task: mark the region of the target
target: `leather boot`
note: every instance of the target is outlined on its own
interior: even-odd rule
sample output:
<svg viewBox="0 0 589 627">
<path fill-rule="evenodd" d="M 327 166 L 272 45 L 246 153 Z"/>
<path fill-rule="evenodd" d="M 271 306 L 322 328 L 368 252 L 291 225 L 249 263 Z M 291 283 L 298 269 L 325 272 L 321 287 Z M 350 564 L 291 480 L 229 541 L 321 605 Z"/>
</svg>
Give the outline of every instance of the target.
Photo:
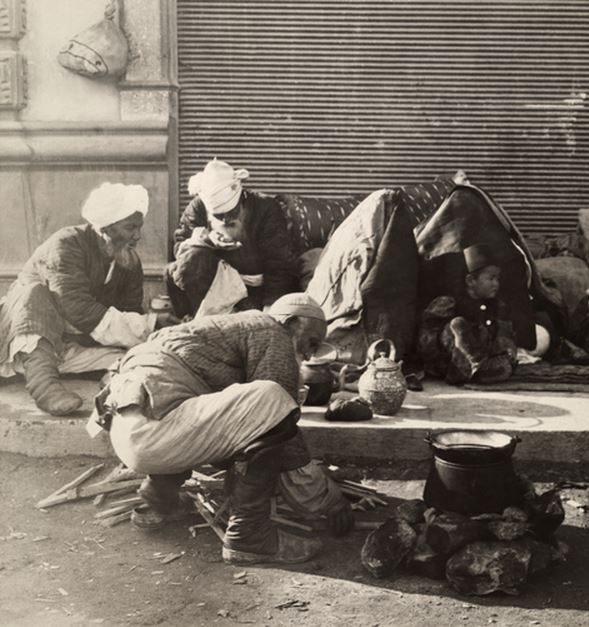
<svg viewBox="0 0 589 627">
<path fill-rule="evenodd" d="M 307 561 L 316 555 L 321 549 L 321 544 L 318 540 L 300 537 L 277 529 L 271 521 L 271 498 L 275 495 L 281 465 L 283 444 L 262 449 L 247 461 L 236 461 L 227 476 L 227 485 L 230 495 L 230 515 L 223 543 L 222 555 L 225 562 L 233 564 L 278 563 L 297 563 Z"/>
<path fill-rule="evenodd" d="M 131 521 L 136 527 L 146 530 L 155 530 L 163 527 L 170 523 L 176 522 L 192 515 L 196 512 L 193 502 L 186 494 L 180 493 L 180 489 L 183 484 L 191 475 L 191 470 L 180 473 L 167 475 L 148 475 L 137 491 L 145 503 L 132 510 Z"/>
<path fill-rule="evenodd" d="M 69 414 L 82 406 L 83 400 L 78 394 L 71 392 L 64 387 L 60 381 L 58 367 L 58 358 L 52 345 L 46 339 L 42 338 L 35 349 L 30 353 L 19 353 L 24 372 L 27 390 L 39 408 L 50 414 L 59 416 Z"/>
</svg>

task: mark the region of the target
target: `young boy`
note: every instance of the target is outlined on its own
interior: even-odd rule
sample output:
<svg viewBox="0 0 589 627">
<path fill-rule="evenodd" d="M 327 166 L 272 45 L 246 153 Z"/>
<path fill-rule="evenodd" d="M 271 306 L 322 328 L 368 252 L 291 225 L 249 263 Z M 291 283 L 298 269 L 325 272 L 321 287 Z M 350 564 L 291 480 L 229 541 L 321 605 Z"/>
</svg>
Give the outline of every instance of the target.
<svg viewBox="0 0 589 627">
<path fill-rule="evenodd" d="M 493 259 L 488 247 L 483 244 L 476 244 L 463 250 L 466 269 L 464 291 L 459 297 L 441 296 L 434 299 L 424 311 L 418 337 L 418 351 L 424 362 L 426 372 L 431 375 L 445 377 L 446 381 L 453 384 L 460 384 L 473 380 L 483 384 L 507 380 L 515 369 L 517 351 L 514 332 L 506 311 L 506 305 L 497 298 L 500 285 L 500 268 Z"/>
</svg>

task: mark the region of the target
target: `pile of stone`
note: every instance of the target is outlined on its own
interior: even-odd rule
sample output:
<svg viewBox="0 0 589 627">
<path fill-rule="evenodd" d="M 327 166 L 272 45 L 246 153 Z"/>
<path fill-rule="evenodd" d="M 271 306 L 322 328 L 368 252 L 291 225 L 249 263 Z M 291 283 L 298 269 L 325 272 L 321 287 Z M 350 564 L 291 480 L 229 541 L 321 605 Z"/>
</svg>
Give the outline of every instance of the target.
<svg viewBox="0 0 589 627">
<path fill-rule="evenodd" d="M 553 489 L 539 495 L 530 483 L 526 483 L 520 507 L 507 507 L 501 514 L 493 513 L 470 516 L 428 508 L 423 500 L 405 501 L 398 506 L 391 517 L 368 535 L 361 551 L 362 564 L 376 578 L 389 577 L 402 570 L 431 578 L 446 578 L 452 588 L 464 595 L 485 595 L 498 591 L 517 595 L 530 576 L 546 571 L 555 564 L 564 560 L 566 546 L 556 538 L 555 532 L 564 520 L 564 511 L 558 491 Z"/>
</svg>

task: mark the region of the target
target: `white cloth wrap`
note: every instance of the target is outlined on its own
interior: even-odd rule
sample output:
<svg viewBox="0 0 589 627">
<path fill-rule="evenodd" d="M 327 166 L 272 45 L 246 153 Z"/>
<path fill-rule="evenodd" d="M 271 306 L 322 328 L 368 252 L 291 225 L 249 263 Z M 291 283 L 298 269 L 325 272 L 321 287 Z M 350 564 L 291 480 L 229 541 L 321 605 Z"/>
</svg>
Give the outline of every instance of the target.
<svg viewBox="0 0 589 627">
<path fill-rule="evenodd" d="M 110 306 L 100 322 L 90 334 L 93 339 L 100 344 L 107 346 L 130 348 L 146 340 L 149 334 L 154 331 L 157 320 L 157 314 L 153 313 L 145 314 L 141 314 L 134 312 L 122 312 Z"/>
<path fill-rule="evenodd" d="M 148 420 L 139 409 L 123 415 L 115 413 L 110 432 L 112 445 L 119 458 L 129 467 L 138 472 L 156 474 L 167 474 L 181 472 L 193 468 L 198 464 L 219 462 L 227 459 L 275 426 L 297 407 L 296 403 L 279 384 L 269 381 L 255 381 L 250 383 L 234 384 L 219 392 L 201 395 L 188 399 L 160 420 Z"/>
<path fill-rule="evenodd" d="M 195 317 L 219 314 L 230 313 L 238 302 L 247 297 L 247 289 L 238 271 L 225 261 L 221 259 L 218 264 L 216 273 L 213 281 L 207 293 L 201 303 Z"/>
</svg>

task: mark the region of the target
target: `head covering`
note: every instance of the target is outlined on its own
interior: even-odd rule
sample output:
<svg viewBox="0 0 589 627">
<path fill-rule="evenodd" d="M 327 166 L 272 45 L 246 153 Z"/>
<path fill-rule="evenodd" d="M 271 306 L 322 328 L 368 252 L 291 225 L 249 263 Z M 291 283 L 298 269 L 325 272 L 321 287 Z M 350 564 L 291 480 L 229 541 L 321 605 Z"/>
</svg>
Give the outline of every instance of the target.
<svg viewBox="0 0 589 627">
<path fill-rule="evenodd" d="M 491 265 L 497 265 L 489 246 L 485 244 L 475 244 L 464 249 L 463 253 L 467 269 L 470 274 Z"/>
<path fill-rule="evenodd" d="M 203 202 L 207 211 L 212 214 L 223 214 L 235 208 L 239 201 L 242 190 L 241 181 L 249 177 L 249 172 L 244 169 L 234 170 L 228 163 L 215 159 L 206 165 L 203 171 L 199 172 L 191 177 L 188 184 L 188 190 L 191 195 L 198 195 Z"/>
<path fill-rule="evenodd" d="M 127 185 L 120 183 L 112 183 L 106 182 L 91 191 L 82 208 L 81 216 L 97 229 L 100 229 L 131 216 L 134 212 L 140 212 L 145 216 L 148 211 L 148 205 L 149 199 L 147 190 L 142 185 Z"/>
<path fill-rule="evenodd" d="M 324 312 L 315 300 L 305 293 L 291 293 L 283 296 L 276 300 L 270 308 L 269 314 L 275 317 L 304 317 L 316 319 L 325 322 L 326 320 Z"/>
</svg>

